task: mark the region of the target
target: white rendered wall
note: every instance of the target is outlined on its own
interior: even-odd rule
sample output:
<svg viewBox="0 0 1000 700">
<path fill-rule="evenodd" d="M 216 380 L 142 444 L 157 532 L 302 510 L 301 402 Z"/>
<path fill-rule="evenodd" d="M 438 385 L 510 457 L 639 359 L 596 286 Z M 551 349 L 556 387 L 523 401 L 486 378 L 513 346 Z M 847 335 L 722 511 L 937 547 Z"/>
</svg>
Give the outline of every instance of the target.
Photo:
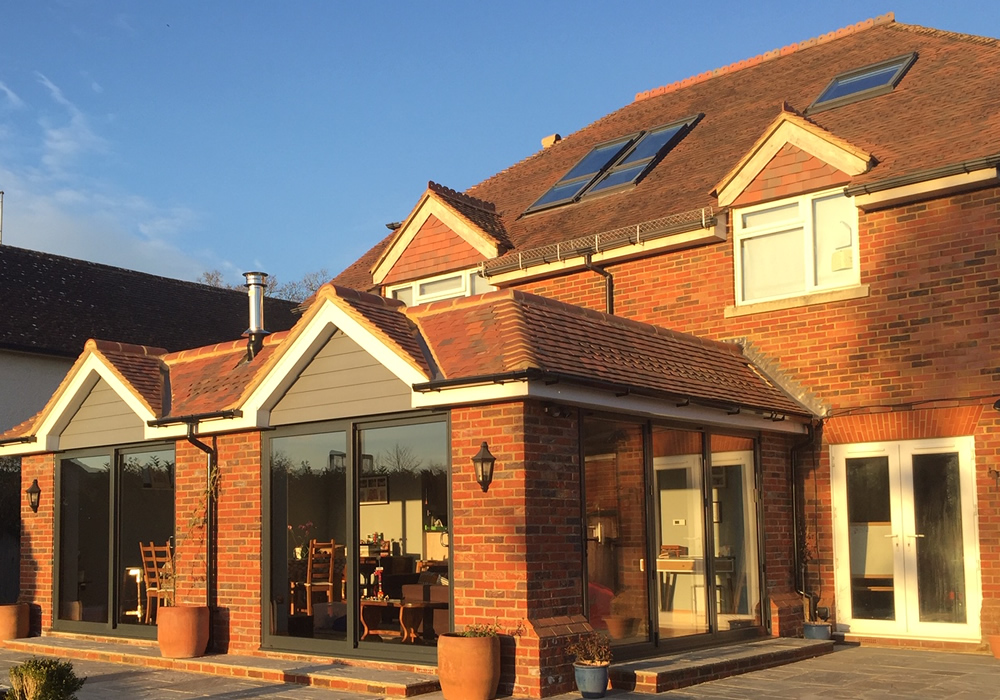
<svg viewBox="0 0 1000 700">
<path fill-rule="evenodd" d="M 74 360 L 0 350 L 0 433 L 26 420 L 42 409 L 72 365 Z"/>
</svg>

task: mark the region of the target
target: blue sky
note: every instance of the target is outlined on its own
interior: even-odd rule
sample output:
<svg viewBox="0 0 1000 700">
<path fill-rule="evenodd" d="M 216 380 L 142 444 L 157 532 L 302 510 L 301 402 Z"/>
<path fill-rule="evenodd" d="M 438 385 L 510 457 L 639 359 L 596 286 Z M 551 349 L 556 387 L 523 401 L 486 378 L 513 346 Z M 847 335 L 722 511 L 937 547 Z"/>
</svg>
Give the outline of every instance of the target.
<svg viewBox="0 0 1000 700">
<path fill-rule="evenodd" d="M 900 22 L 1000 38 L 1000 4 L 985 1 L 829 2 L 521 2 L 333 2 L 38 0 L 6 3 L 0 17 L 0 190 L 4 191 L 3 243 L 188 279 L 217 267 L 234 283 L 242 270 L 261 269 L 287 281 L 324 267 L 335 275 L 387 233 L 383 224 L 405 218 L 430 179 L 461 191 L 540 149 L 540 138 L 552 133 L 567 134 L 632 101 L 634 94 L 891 11 Z"/>
</svg>

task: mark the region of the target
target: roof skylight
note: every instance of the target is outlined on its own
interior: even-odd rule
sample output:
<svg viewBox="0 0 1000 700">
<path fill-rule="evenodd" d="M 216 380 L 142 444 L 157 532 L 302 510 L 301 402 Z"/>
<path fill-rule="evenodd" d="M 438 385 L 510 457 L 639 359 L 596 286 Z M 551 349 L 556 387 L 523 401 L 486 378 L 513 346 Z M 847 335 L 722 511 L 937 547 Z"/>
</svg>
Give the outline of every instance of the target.
<svg viewBox="0 0 1000 700">
<path fill-rule="evenodd" d="M 808 109 L 808 113 L 818 112 L 891 92 L 917 57 L 916 53 L 912 53 L 837 75 L 828 85 Z"/>
<path fill-rule="evenodd" d="M 545 193 L 528 208 L 526 213 L 542 210 L 576 201 L 591 194 L 611 192 L 637 183 L 685 134 L 702 115 L 698 115 L 684 120 L 597 145 Z"/>
</svg>

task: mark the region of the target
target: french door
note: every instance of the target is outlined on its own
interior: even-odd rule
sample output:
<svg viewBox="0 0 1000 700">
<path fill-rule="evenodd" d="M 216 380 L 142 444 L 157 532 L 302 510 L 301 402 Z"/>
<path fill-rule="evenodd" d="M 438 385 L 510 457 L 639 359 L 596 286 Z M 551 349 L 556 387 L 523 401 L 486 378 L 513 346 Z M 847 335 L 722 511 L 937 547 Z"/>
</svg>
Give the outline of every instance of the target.
<svg viewBox="0 0 1000 700">
<path fill-rule="evenodd" d="M 832 470 L 837 618 L 839 631 L 865 634 L 963 640 L 979 640 L 981 595 L 975 492 L 973 437 L 832 446 Z"/>
</svg>

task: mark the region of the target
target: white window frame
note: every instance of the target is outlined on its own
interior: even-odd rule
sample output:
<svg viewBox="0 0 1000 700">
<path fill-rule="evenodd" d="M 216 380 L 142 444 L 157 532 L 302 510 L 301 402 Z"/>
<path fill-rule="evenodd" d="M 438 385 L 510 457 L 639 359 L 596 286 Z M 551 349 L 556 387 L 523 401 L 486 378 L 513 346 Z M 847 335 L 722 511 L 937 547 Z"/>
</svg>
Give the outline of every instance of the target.
<svg viewBox="0 0 1000 700">
<path fill-rule="evenodd" d="M 473 279 L 480 274 L 480 269 L 476 267 L 468 270 L 456 271 L 430 277 L 421 278 L 402 284 L 387 286 L 384 295 L 389 298 L 395 298 L 394 294 L 399 291 L 407 289 L 411 290 L 413 301 L 411 305 L 415 306 L 435 301 L 454 298 L 472 296 L 477 283 Z M 433 294 L 420 294 L 421 285 L 457 277 L 461 277 L 461 286 L 446 291 Z M 485 291 L 491 291 L 496 289 L 483 278 L 482 284 L 489 288 Z"/>
<path fill-rule="evenodd" d="M 808 296 L 833 290 L 859 286 L 860 282 L 860 253 L 857 209 L 853 197 L 849 197 L 854 214 L 851 247 L 851 258 L 853 274 L 849 278 L 834 284 L 815 284 L 815 267 L 813 203 L 817 200 L 843 193 L 843 188 L 821 191 L 741 208 L 734 209 L 733 222 L 735 294 L 736 307 L 745 306 L 776 300 Z M 803 239 L 803 264 L 805 283 L 801 289 L 782 294 L 746 299 L 743 293 L 743 267 L 742 245 L 744 241 L 757 237 L 789 231 L 801 227 Z M 795 203 L 799 210 L 798 218 L 773 224 L 744 228 L 742 219 L 746 215 L 787 206 Z"/>
</svg>

